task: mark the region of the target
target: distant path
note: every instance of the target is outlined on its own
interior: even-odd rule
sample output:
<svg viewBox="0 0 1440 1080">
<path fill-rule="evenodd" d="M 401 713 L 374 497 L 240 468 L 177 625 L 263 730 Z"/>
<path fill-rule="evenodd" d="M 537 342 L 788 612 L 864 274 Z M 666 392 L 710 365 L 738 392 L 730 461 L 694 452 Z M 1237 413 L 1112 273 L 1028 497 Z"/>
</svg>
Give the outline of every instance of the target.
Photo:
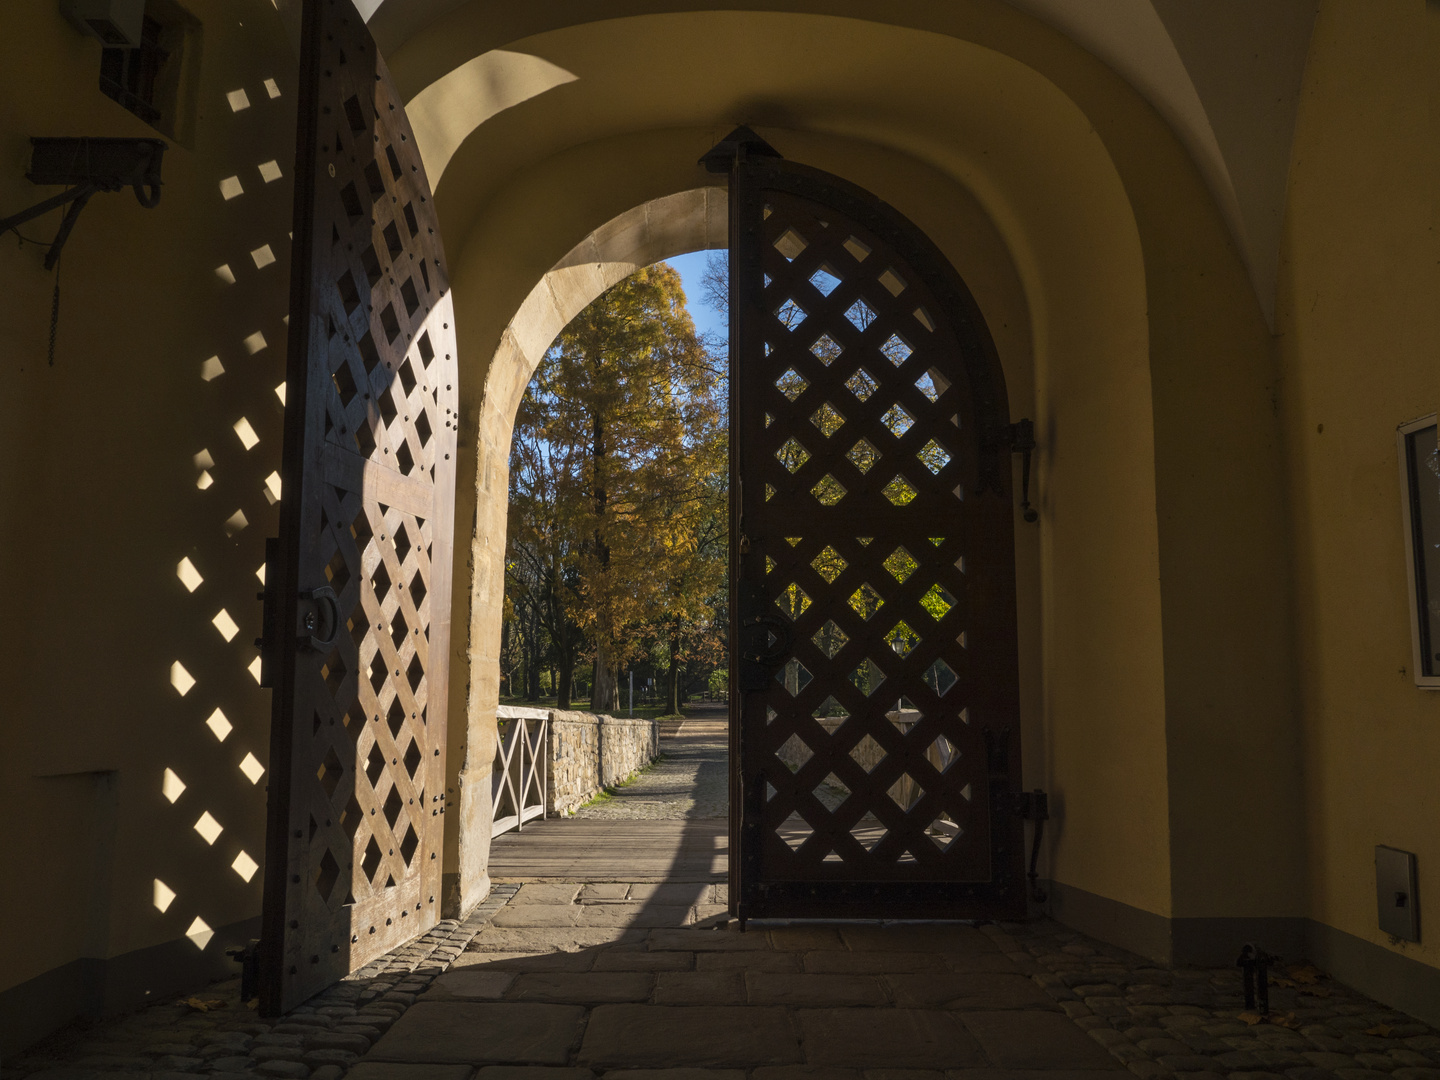
<svg viewBox="0 0 1440 1080">
<path fill-rule="evenodd" d="M 706 703 L 686 707 L 686 718 L 674 735 L 670 723 L 663 725 L 661 744 L 662 762 L 628 786 L 618 789 L 614 797 L 577 811 L 574 818 L 592 820 L 644 820 L 725 819 L 728 814 L 728 743 L 726 729 L 727 705 Z"/>
</svg>

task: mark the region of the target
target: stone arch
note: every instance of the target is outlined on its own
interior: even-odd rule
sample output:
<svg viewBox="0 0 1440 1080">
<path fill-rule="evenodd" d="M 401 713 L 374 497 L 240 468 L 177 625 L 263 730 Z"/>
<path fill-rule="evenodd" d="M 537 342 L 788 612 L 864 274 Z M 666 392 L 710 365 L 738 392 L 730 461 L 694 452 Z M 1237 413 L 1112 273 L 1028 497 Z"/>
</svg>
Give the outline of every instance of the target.
<svg viewBox="0 0 1440 1080">
<path fill-rule="evenodd" d="M 489 362 L 476 435 L 475 534 L 478 539 L 469 586 L 469 653 L 473 667 L 465 724 L 452 724 L 452 789 L 459 792 L 459 822 L 447 833 L 446 867 L 483 867 L 489 857 L 490 763 L 495 751 L 500 617 L 504 587 L 504 554 L 508 505 L 508 462 L 515 414 L 524 391 L 548 348 L 568 322 L 606 290 L 643 267 L 691 251 L 727 246 L 728 209 L 725 188 L 700 187 L 648 200 L 594 230 L 544 274 L 509 321 Z M 447 871 L 446 906 L 466 910 L 489 886 L 482 871 L 467 877 Z"/>
</svg>

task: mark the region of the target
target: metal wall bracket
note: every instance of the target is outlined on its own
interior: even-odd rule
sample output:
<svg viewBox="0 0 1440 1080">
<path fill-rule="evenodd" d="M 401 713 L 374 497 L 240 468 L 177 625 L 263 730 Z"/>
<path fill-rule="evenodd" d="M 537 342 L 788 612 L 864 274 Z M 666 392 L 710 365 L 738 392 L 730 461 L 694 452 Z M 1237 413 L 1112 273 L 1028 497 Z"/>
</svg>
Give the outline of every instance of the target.
<svg viewBox="0 0 1440 1080">
<path fill-rule="evenodd" d="M 0 233 L 7 232 L 51 210 L 70 204 L 43 263 L 47 270 L 53 268 L 83 208 L 93 194 L 100 191 L 118 191 L 131 186 L 142 207 L 153 208 L 159 203 L 161 163 L 167 144 L 160 140 L 137 138 L 32 138 L 32 159 L 27 178 L 37 185 L 67 185 L 68 189 L 17 214 L 0 220 Z"/>
<path fill-rule="evenodd" d="M 1012 453 L 1023 453 L 1022 468 L 1022 489 L 1021 508 L 1023 519 L 1028 523 L 1035 523 L 1038 519 L 1038 512 L 1032 508 L 1029 498 L 1029 489 L 1032 453 L 1036 448 L 1033 420 L 1026 418 L 1009 425 L 1008 431 Z"/>
</svg>

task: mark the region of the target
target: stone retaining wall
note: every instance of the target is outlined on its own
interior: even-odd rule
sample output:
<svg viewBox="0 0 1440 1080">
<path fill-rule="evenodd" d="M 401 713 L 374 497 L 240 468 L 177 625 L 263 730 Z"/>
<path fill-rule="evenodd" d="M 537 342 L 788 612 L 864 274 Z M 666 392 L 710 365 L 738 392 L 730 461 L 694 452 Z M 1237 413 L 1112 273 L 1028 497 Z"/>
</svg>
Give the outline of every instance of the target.
<svg viewBox="0 0 1440 1080">
<path fill-rule="evenodd" d="M 659 753 L 659 721 L 619 718 L 582 712 L 551 710 L 549 726 L 549 774 L 546 816 L 568 814 L 591 799 L 603 787 L 617 783 L 655 760 Z"/>
</svg>

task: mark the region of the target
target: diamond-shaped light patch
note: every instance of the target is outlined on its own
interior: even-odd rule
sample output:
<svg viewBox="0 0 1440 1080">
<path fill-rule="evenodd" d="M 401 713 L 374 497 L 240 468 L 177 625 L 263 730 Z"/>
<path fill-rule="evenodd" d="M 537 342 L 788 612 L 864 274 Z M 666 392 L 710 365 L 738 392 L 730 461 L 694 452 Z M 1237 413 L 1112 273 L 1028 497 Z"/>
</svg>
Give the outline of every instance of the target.
<svg viewBox="0 0 1440 1080">
<path fill-rule="evenodd" d="M 828 367 L 840 354 L 842 350 L 841 346 L 837 343 L 827 334 L 823 334 L 810 346 L 810 350 L 822 364 Z"/>
<path fill-rule="evenodd" d="M 765 573 L 768 574 L 774 570 L 777 564 L 775 562 L 771 557 L 767 555 L 766 560 Z"/>
<path fill-rule="evenodd" d="M 867 852 L 873 849 L 884 837 L 888 831 L 873 814 L 866 813 L 850 830 L 852 837 L 865 848 Z"/>
<path fill-rule="evenodd" d="M 926 829 L 926 834 L 942 852 L 948 849 L 952 843 L 956 840 L 962 831 L 959 826 L 947 819 L 937 817 Z"/>
<path fill-rule="evenodd" d="M 792 436 L 777 451 L 775 456 L 789 472 L 794 473 L 809 460 L 810 455 L 806 449 Z"/>
<path fill-rule="evenodd" d="M 882 564 L 899 582 L 903 583 L 918 567 L 918 563 L 905 547 L 900 546 L 890 553 Z"/>
<path fill-rule="evenodd" d="M 863 620 L 867 620 L 873 616 L 883 604 L 883 600 L 879 593 L 867 582 L 855 590 L 848 599 L 848 604 Z"/>
<path fill-rule="evenodd" d="M 810 283 L 823 295 L 828 296 L 842 281 L 834 272 L 834 268 L 827 264 L 822 264 L 809 278 Z"/>
<path fill-rule="evenodd" d="M 776 756 L 793 772 L 797 772 L 813 756 L 813 752 L 805 742 L 796 735 L 792 734 L 781 746 L 776 752 Z"/>
<path fill-rule="evenodd" d="M 833 506 L 842 500 L 846 493 L 846 489 L 830 474 L 826 474 L 810 491 L 822 505 Z"/>
<path fill-rule="evenodd" d="M 867 773 L 871 772 L 879 765 L 886 755 L 882 746 L 867 733 L 850 751 L 850 757 Z"/>
<path fill-rule="evenodd" d="M 845 559 L 831 546 L 827 545 L 815 558 L 811 563 L 812 568 L 829 584 L 833 582 L 848 565 Z"/>
<path fill-rule="evenodd" d="M 832 696 L 827 697 L 813 712 L 813 716 L 818 719 L 835 718 L 842 718 L 848 715 L 846 709 Z"/>
<path fill-rule="evenodd" d="M 845 419 L 829 402 L 825 402 L 810 418 L 811 423 L 827 438 L 833 435 L 845 423 Z"/>
<path fill-rule="evenodd" d="M 860 368 L 846 380 L 845 385 L 861 402 L 866 401 L 878 388 L 878 383 L 865 369 Z"/>
<path fill-rule="evenodd" d="M 796 584 L 792 583 L 777 597 L 775 603 L 792 621 L 805 612 L 811 604 L 811 600 L 805 592 Z"/>
<path fill-rule="evenodd" d="M 923 789 L 907 772 L 889 788 L 887 793 L 890 797 L 902 811 L 908 812 L 923 795 Z"/>
<path fill-rule="evenodd" d="M 805 390 L 809 385 L 807 380 L 792 368 L 788 368 L 775 382 L 776 387 L 793 403 Z"/>
<path fill-rule="evenodd" d="M 806 319 L 808 313 L 792 300 L 788 299 L 775 311 L 775 316 L 788 330 L 792 330 Z"/>
<path fill-rule="evenodd" d="M 868 440 L 860 439 L 846 454 L 847 459 L 863 474 L 867 472 L 879 458 L 880 454 Z"/>
<path fill-rule="evenodd" d="M 861 662 L 849 676 L 851 683 L 864 694 L 869 695 L 874 694 L 885 681 L 886 677 L 883 672 L 873 660 L 867 658 Z"/>
<path fill-rule="evenodd" d="M 785 230 L 774 242 L 774 247 L 790 262 L 803 251 L 808 244 L 807 240 L 792 227 Z"/>
<path fill-rule="evenodd" d="M 954 672 L 943 659 L 937 659 L 925 673 L 923 679 L 926 685 L 939 696 L 944 696 L 955 684 L 957 680 Z"/>
<path fill-rule="evenodd" d="M 857 299 L 845 313 L 845 318 L 853 324 L 858 330 L 863 331 L 869 327 L 877 318 L 876 314 L 863 299 Z"/>
<path fill-rule="evenodd" d="M 956 602 L 954 597 L 940 585 L 934 584 L 921 598 L 920 603 L 927 613 L 938 621 L 942 619 L 954 607 Z"/>
<path fill-rule="evenodd" d="M 899 438 L 905 435 L 915 422 L 913 417 L 907 411 L 897 404 L 893 406 L 881 417 L 881 421 L 892 434 Z"/>
<path fill-rule="evenodd" d="M 942 735 L 937 737 L 926 751 L 926 758 L 939 772 L 943 773 L 961 756 L 958 749 L 946 736 Z"/>
<path fill-rule="evenodd" d="M 811 681 L 812 675 L 800 661 L 792 658 L 777 670 L 775 678 L 793 695 L 798 695 Z"/>
<path fill-rule="evenodd" d="M 842 245 L 857 261 L 862 262 L 871 253 L 872 249 L 862 241 L 852 235 Z"/>
<path fill-rule="evenodd" d="M 848 642 L 849 638 L 839 626 L 832 620 L 828 620 L 812 638 L 812 642 L 827 659 L 832 659 Z"/>
<path fill-rule="evenodd" d="M 937 474 L 950 462 L 950 454 L 932 438 L 922 447 L 917 456 L 924 466 L 933 474 Z"/>
<path fill-rule="evenodd" d="M 902 619 L 886 636 L 886 641 L 898 656 L 905 657 L 920 643 L 921 639 L 917 633 Z"/>
<path fill-rule="evenodd" d="M 904 363 L 914 350 L 898 334 L 893 334 L 879 346 L 880 351 L 894 366 L 898 367 Z"/>
<path fill-rule="evenodd" d="M 903 476 L 898 475 L 883 488 L 882 493 L 894 506 L 905 506 L 916 498 L 917 492 Z"/>
</svg>

